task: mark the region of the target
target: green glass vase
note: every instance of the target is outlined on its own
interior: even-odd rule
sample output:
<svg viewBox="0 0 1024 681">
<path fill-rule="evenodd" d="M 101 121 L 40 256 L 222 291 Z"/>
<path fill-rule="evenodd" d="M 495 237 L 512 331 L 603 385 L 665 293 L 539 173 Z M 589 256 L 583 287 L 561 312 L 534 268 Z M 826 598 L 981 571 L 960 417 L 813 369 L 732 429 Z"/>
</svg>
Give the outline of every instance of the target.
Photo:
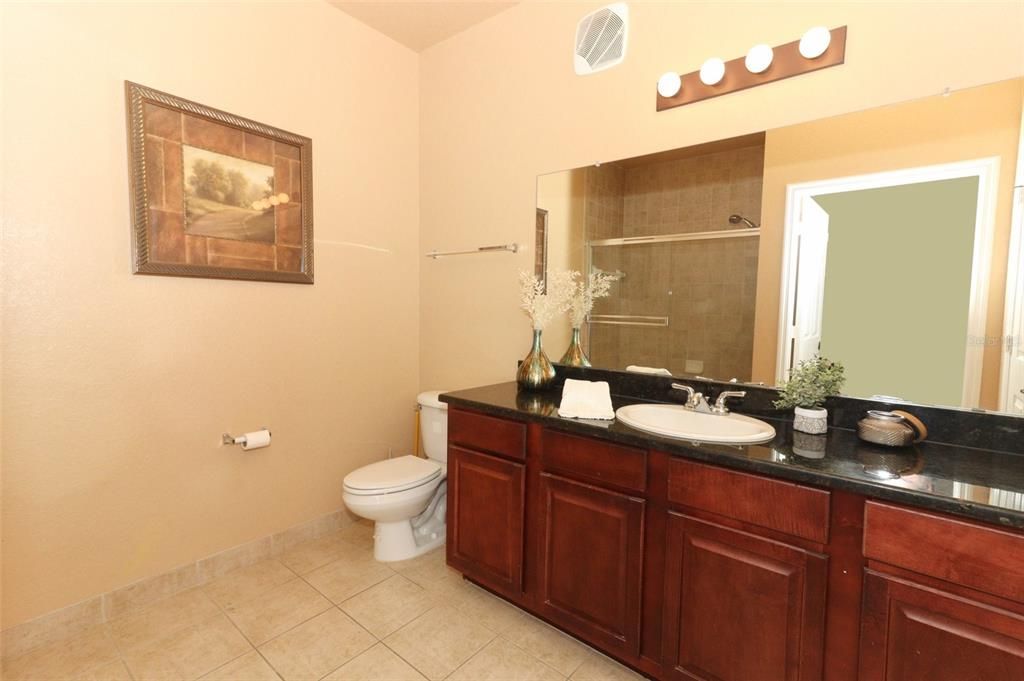
<svg viewBox="0 0 1024 681">
<path fill-rule="evenodd" d="M 531 351 L 522 361 L 517 372 L 516 379 L 520 388 L 528 390 L 543 390 L 550 386 L 555 377 L 555 369 L 543 350 L 541 341 L 542 331 L 535 328 Z"/>
<path fill-rule="evenodd" d="M 580 328 L 574 326 L 572 333 L 570 344 L 560 360 L 558 364 L 577 367 L 590 367 L 591 364 L 583 349 L 580 339 L 581 335 Z"/>
</svg>

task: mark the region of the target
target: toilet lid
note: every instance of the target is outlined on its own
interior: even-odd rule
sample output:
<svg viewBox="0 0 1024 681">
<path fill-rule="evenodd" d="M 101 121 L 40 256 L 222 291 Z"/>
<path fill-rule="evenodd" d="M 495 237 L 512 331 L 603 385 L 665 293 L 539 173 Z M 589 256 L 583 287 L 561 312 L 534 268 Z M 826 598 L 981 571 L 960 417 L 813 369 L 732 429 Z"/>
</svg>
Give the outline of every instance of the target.
<svg viewBox="0 0 1024 681">
<path fill-rule="evenodd" d="M 366 465 L 348 474 L 344 479 L 344 486 L 349 489 L 374 493 L 395 492 L 419 486 L 441 475 L 441 466 L 436 462 L 410 455 L 406 455 Z"/>
<path fill-rule="evenodd" d="M 444 410 L 448 409 L 447 403 L 440 401 L 439 396 L 447 391 L 437 390 L 420 392 L 417 396 L 417 403 L 422 406 L 431 407 Z"/>
</svg>

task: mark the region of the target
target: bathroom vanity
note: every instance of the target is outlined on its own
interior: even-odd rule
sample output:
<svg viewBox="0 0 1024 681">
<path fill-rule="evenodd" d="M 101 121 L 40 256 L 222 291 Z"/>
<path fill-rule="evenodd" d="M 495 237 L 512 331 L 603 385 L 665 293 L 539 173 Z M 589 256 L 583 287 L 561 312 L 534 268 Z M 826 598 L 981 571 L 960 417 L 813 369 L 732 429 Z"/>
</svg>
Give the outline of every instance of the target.
<svg viewBox="0 0 1024 681">
<path fill-rule="evenodd" d="M 448 563 L 473 581 L 654 678 L 717 681 L 1024 681 L 1024 318 L 1024 267 L 1024 193 L 1023 78 L 938 96 L 539 175 L 534 274 L 541 281 L 560 269 L 616 276 L 608 296 L 598 299 L 585 321 L 555 320 L 543 332 L 551 357 L 581 344 L 592 368 L 560 367 L 550 392 L 518 393 L 513 383 L 449 393 Z M 826 437 L 793 432 L 791 420 L 772 405 L 794 368 L 819 355 L 845 366 L 844 396 L 827 402 L 831 427 Z M 678 380 L 710 399 L 740 388 L 734 410 L 772 423 L 776 438 L 767 444 L 709 444 L 709 438 L 737 443 L 739 430 L 713 426 L 682 410 Z M 677 405 L 624 411 L 615 422 L 583 422 L 558 418 L 559 379 L 609 380 L 615 409 L 643 402 Z M 917 446 L 891 450 L 857 440 L 856 425 L 868 410 L 907 409 L 926 423 L 930 440 Z M 659 432 L 696 437 L 701 443 L 649 434 Z"/>
<path fill-rule="evenodd" d="M 796 454 L 788 423 L 776 420 L 777 439 L 767 444 L 739 446 L 698 444 L 646 434 L 617 422 L 579 422 L 557 417 L 558 393 L 518 393 L 514 382 L 446 394 L 440 398 L 449 404 L 448 564 L 472 581 L 653 678 L 716 681 L 947 681 L 1024 679 L 1024 512 L 978 494 L 1001 485 L 1024 489 L 1024 456 L 931 442 L 910 450 L 883 450 L 860 442 L 852 431 L 833 427 L 821 456 Z M 614 397 L 616 408 L 639 400 Z"/>
</svg>

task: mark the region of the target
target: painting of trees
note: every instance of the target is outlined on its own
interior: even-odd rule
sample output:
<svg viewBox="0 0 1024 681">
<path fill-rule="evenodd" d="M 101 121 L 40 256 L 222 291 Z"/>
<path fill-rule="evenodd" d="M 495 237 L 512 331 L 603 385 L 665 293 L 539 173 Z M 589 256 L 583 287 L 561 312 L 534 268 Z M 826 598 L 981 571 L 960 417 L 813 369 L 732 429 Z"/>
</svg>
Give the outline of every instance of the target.
<svg viewBox="0 0 1024 681">
<path fill-rule="evenodd" d="M 186 180 L 185 199 L 186 232 L 201 235 L 272 242 L 274 237 L 274 210 L 269 204 L 264 208 L 260 202 L 274 195 L 273 167 L 194 147 L 183 145 L 183 159 Z"/>
</svg>

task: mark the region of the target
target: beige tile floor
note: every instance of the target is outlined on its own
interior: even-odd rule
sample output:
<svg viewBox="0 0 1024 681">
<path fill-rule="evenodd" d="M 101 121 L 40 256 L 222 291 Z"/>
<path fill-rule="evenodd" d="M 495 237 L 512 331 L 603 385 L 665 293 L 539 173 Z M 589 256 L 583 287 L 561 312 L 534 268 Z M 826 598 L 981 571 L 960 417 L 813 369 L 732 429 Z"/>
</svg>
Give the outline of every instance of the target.
<svg viewBox="0 0 1024 681">
<path fill-rule="evenodd" d="M 301 681 L 441 681 L 626 681 L 642 677 L 466 581 L 445 565 L 443 548 L 404 563 L 380 564 L 372 559 L 372 526 L 356 522 L 337 533 L 296 546 L 277 558 L 236 570 L 202 587 L 186 591 L 64 641 L 46 645 L 3 663 L 4 681 L 184 681 Z"/>
</svg>

